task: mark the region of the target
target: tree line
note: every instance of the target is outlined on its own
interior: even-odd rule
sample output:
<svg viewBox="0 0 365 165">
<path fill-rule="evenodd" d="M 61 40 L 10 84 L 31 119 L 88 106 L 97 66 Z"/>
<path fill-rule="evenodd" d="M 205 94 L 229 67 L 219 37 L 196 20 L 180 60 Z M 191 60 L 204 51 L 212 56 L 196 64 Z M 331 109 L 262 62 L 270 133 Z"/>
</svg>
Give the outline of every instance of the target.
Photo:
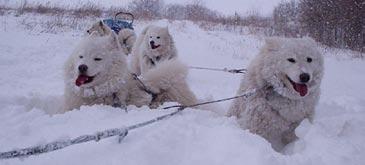
<svg viewBox="0 0 365 165">
<path fill-rule="evenodd" d="M 317 41 L 332 47 L 343 48 L 347 48 L 364 52 L 365 50 L 365 0 L 302 0 L 296 1 L 292 0 L 292 1 L 280 3 L 274 10 L 273 15 L 273 31 L 274 35 L 281 35 L 289 37 L 294 37 L 309 36 L 313 38 Z"/>
<path fill-rule="evenodd" d="M 91 3 L 87 3 L 74 9 L 38 4 L 29 4 L 25 1 L 17 10 L 19 15 L 25 12 L 48 14 L 63 14 L 68 13 L 81 18 L 86 16 L 101 17 L 104 15 L 112 15 L 117 12 L 124 11 L 133 13 L 137 19 L 142 19 L 149 20 L 154 19 L 187 20 L 195 22 L 203 22 L 205 26 L 214 27 L 215 24 L 224 25 L 225 29 L 232 30 L 242 29 L 245 27 L 249 27 L 255 31 L 262 32 L 266 35 L 271 36 L 275 35 L 289 37 L 296 37 L 309 36 L 322 43 L 331 47 L 344 48 L 365 52 L 365 0 L 294 0 L 284 1 L 276 6 L 271 16 L 261 16 L 257 11 L 252 11 L 243 15 L 236 12 L 234 15 L 224 15 L 214 10 L 207 8 L 202 0 L 195 0 L 187 4 L 165 4 L 163 0 L 134 0 L 123 7 L 119 7 L 103 8 Z M 0 5 L 0 14 L 11 8 Z"/>
</svg>

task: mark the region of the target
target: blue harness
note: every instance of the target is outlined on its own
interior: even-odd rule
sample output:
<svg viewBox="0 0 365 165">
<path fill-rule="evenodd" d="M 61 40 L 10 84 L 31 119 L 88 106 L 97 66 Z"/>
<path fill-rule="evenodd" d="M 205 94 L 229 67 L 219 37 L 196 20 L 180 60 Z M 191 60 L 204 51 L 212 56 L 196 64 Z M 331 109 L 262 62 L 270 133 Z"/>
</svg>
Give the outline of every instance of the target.
<svg viewBox="0 0 365 165">
<path fill-rule="evenodd" d="M 132 23 L 131 21 L 129 24 L 129 22 L 117 19 L 113 19 L 109 18 L 111 19 L 104 19 L 103 22 L 105 24 L 109 27 L 117 34 L 118 34 L 120 30 L 128 28 L 129 29 L 134 30 Z"/>
</svg>

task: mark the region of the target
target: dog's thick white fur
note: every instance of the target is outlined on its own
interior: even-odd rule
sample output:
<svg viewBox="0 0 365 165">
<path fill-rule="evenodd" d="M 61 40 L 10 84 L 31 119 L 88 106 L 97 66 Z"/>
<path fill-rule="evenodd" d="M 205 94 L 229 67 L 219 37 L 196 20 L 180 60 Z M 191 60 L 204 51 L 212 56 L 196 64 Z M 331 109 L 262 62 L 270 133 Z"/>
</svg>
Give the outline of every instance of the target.
<svg viewBox="0 0 365 165">
<path fill-rule="evenodd" d="M 104 36 L 100 36 L 96 33 L 92 33 L 80 42 L 65 64 L 65 111 L 76 109 L 83 105 L 89 105 L 100 104 L 118 106 L 135 105 L 139 107 L 145 105 L 155 107 L 166 101 L 175 101 L 184 105 L 188 105 L 196 103 L 195 97 L 186 84 L 187 68 L 184 64 L 176 60 L 163 63 L 145 74 L 142 80 L 149 90 L 153 91 L 158 96 L 153 100 L 152 95 L 146 92 L 138 81 L 134 79 L 127 67 L 126 57 L 120 48 L 117 37 L 114 33 Z"/>
<path fill-rule="evenodd" d="M 323 58 L 317 49 L 316 42 L 309 38 L 302 38 L 298 39 L 290 38 L 268 38 L 262 49 L 249 66 L 247 74 L 243 79 L 237 94 L 241 94 L 250 90 L 256 89 L 257 91 L 254 95 L 246 99 L 242 98 L 235 100 L 228 113 L 228 116 L 236 116 L 241 127 L 261 136 L 268 140 L 272 145 L 275 150 L 279 151 L 287 144 L 293 141 L 297 138 L 294 131 L 295 129 L 303 119 L 307 118 L 311 121 L 314 114 L 314 110 L 320 95 L 320 86 L 324 68 L 323 65 Z"/>
<path fill-rule="evenodd" d="M 132 48 L 136 40 L 136 35 L 134 31 L 130 29 L 121 29 L 118 34 L 118 39 L 121 46 L 121 47 L 126 55 L 130 54 L 132 50 Z M 90 34 L 97 31 L 100 36 L 109 35 L 114 32 L 111 28 L 104 24 L 103 21 L 100 20 L 92 25 L 87 31 Z"/>
<path fill-rule="evenodd" d="M 140 106 L 150 104 L 152 97 L 139 88 L 137 83 L 133 79 L 127 67 L 126 58 L 120 47 L 119 42 L 115 33 L 104 36 L 97 36 L 99 35 L 94 33 L 82 40 L 65 64 L 65 102 L 64 106 L 66 111 L 77 109 L 82 105 L 89 105 L 100 104 L 120 106 L 125 106 L 129 104 Z"/>
<path fill-rule="evenodd" d="M 176 48 L 172 36 L 171 36 L 167 27 L 160 27 L 152 25 L 146 27 L 138 37 L 135 45 L 132 50 L 131 71 L 136 74 L 140 75 L 146 72 L 152 68 L 158 65 L 162 61 L 174 59 L 177 55 Z"/>
<path fill-rule="evenodd" d="M 189 105 L 196 104 L 197 100 L 194 94 L 190 89 L 187 83 L 186 79 L 188 72 L 188 67 L 180 62 L 178 59 L 176 59 L 163 61 L 157 66 L 153 68 L 146 72 L 143 76 L 143 80 L 147 86 L 152 92 L 157 94 L 157 97 L 151 102 L 151 107 L 154 108 L 160 105 L 165 102 L 177 102 L 182 105 Z"/>
</svg>

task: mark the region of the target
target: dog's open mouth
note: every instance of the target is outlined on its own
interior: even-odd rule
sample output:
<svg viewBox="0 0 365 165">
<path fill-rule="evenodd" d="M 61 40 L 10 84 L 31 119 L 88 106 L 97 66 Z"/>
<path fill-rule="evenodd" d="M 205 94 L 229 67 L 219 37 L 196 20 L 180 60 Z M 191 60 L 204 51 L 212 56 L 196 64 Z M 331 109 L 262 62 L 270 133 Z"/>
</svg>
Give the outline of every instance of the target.
<svg viewBox="0 0 365 165">
<path fill-rule="evenodd" d="M 156 49 L 161 46 L 159 45 L 157 45 L 150 43 L 151 48 L 154 49 Z"/>
<path fill-rule="evenodd" d="M 293 81 L 287 76 L 286 76 L 289 81 L 292 85 L 295 91 L 299 93 L 301 97 L 302 95 L 302 97 L 305 96 L 308 92 L 308 88 L 306 84 L 298 83 L 297 83 Z"/>
<path fill-rule="evenodd" d="M 80 86 L 84 84 L 86 84 L 92 82 L 95 76 L 89 76 L 81 74 L 77 77 L 77 78 L 75 82 L 76 86 Z"/>
</svg>

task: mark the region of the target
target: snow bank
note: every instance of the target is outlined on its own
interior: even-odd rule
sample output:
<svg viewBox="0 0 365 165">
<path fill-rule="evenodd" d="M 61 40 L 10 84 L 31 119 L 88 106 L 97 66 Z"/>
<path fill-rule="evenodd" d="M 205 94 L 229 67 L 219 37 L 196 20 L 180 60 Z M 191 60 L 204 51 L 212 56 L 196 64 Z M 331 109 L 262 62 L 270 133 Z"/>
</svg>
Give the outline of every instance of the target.
<svg viewBox="0 0 365 165">
<path fill-rule="evenodd" d="M 338 59 L 325 52 L 325 75 L 323 81 L 321 98 L 313 124 L 305 120 L 296 130 L 299 140 L 287 147 L 286 155 L 275 152 L 264 139 L 239 128 L 234 118 L 228 118 L 223 115 L 229 107 L 230 101 L 213 105 L 215 112 L 189 109 L 174 117 L 140 129 L 131 131 L 121 144 L 117 144 L 117 138 L 112 138 L 97 142 L 93 142 L 72 146 L 58 151 L 22 159 L 0 160 L 0 164 L 10 165 L 17 164 L 37 165 L 42 164 L 166 164 L 188 165 L 193 164 L 275 164 L 281 165 L 304 164 L 340 165 L 344 164 L 361 165 L 365 163 L 365 81 L 363 74 L 365 67 L 365 61 L 350 59 Z M 48 115 L 57 112 L 62 104 L 63 86 L 62 65 L 82 35 L 80 31 L 68 31 L 55 34 L 42 33 L 36 30 L 25 30 L 18 24 L 23 18 L 0 16 L 0 22 L 7 22 L 0 26 L 0 92 L 0 152 L 21 148 L 95 132 L 101 130 L 126 126 L 145 121 L 173 111 L 159 110 L 151 110 L 146 107 L 138 108 L 130 106 L 128 113 L 116 108 L 99 105 L 88 107 L 83 107 L 78 111 L 73 111 L 62 114 Z M 217 31 L 205 31 L 190 22 L 170 22 L 163 20 L 155 23 L 159 25 L 167 25 L 175 38 L 180 58 L 189 65 L 196 66 L 224 68 L 224 67 L 237 68 L 245 67 L 258 51 L 262 43 L 262 39 L 256 36 Z M 200 99 L 215 99 L 233 96 L 237 89 L 241 76 L 224 73 L 198 70 L 190 70 L 189 84 Z M 140 32 L 147 23 L 137 23 L 136 31 Z"/>
</svg>

